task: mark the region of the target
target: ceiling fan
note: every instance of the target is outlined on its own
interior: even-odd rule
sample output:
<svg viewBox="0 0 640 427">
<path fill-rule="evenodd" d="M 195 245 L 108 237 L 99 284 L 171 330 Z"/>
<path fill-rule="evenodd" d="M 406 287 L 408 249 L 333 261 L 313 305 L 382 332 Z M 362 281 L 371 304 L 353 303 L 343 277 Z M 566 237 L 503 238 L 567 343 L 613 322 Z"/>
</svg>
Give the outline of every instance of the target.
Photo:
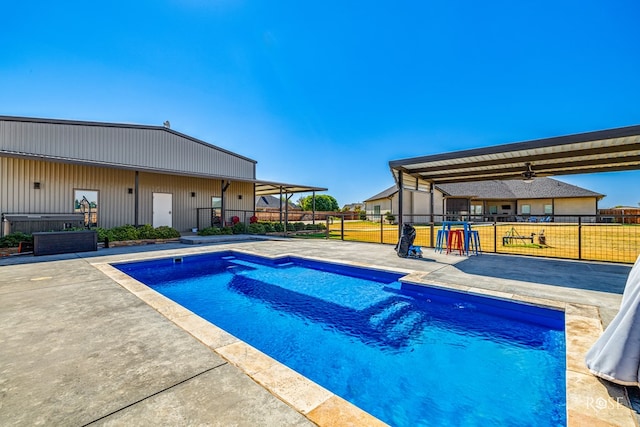
<svg viewBox="0 0 640 427">
<path fill-rule="evenodd" d="M 534 178 L 536 174 L 532 169 L 532 167 L 531 163 L 527 162 L 528 163 L 525 163 L 526 170 L 521 174 L 523 178 L 523 182 L 528 183 L 532 183 Z"/>
</svg>

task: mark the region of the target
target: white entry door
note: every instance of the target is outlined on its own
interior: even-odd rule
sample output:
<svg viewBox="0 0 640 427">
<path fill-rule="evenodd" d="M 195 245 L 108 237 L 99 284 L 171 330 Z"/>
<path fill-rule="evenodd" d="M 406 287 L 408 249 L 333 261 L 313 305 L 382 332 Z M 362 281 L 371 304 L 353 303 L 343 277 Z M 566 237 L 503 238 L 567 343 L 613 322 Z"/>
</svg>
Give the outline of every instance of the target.
<svg viewBox="0 0 640 427">
<path fill-rule="evenodd" d="M 172 227 L 172 193 L 153 193 L 153 227 L 166 226 Z"/>
</svg>

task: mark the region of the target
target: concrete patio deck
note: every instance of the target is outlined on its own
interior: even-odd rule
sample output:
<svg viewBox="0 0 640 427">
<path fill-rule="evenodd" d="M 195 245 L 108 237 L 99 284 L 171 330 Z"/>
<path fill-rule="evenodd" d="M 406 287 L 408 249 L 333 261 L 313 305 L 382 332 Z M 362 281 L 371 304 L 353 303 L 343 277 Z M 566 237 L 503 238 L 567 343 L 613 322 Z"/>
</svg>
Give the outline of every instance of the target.
<svg viewBox="0 0 640 427">
<path fill-rule="evenodd" d="M 624 389 L 595 379 L 579 364 L 584 352 L 617 312 L 630 266 L 485 254 L 472 257 L 438 254 L 426 249 L 424 260 L 397 258 L 392 246 L 338 241 L 285 239 L 222 243 L 213 238 L 209 244 L 188 245 L 178 243 L 104 249 L 95 252 L 38 257 L 22 256 L 0 258 L 0 423 L 11 425 L 338 425 L 360 425 L 378 422 L 325 390 L 287 372 L 285 368 L 189 312 L 161 298 L 147 288 L 110 270 L 109 262 L 199 253 L 230 249 L 270 256 L 287 254 L 407 272 L 413 281 L 564 308 L 567 314 L 567 349 L 569 425 L 638 425 Z"/>
</svg>

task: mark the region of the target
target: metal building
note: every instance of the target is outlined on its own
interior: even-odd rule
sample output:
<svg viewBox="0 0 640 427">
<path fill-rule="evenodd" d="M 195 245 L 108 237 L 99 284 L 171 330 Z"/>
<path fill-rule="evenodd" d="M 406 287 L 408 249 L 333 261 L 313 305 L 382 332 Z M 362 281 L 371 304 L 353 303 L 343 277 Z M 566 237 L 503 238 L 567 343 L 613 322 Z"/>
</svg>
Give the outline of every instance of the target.
<svg viewBox="0 0 640 427">
<path fill-rule="evenodd" d="M 196 227 L 198 208 L 216 208 L 223 212 L 252 212 L 256 195 L 308 191 L 323 191 L 327 189 L 258 181 L 256 177 L 256 161 L 162 126 L 153 126 L 0 116 L 0 211 L 6 223 L 11 218 L 40 218 L 40 228 L 61 219 L 72 225 L 73 214 L 81 215 L 85 223 L 107 228 L 128 224 L 136 225 L 171 226 L 182 232 Z M 8 227 L 1 227 L 5 234 Z"/>
</svg>

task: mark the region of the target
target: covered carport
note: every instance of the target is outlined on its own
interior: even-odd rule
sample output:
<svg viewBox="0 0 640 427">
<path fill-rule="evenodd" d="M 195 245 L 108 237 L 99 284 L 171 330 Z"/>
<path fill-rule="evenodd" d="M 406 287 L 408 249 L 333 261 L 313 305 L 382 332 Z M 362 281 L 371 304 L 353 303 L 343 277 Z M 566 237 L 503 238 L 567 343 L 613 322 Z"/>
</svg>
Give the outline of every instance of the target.
<svg viewBox="0 0 640 427">
<path fill-rule="evenodd" d="M 640 169 L 640 125 L 506 144 L 391 161 L 389 165 L 399 190 L 399 214 L 398 232 L 400 236 L 403 219 L 403 190 L 423 192 L 430 194 L 431 215 L 433 223 L 434 201 L 434 188 L 435 184 L 477 181 L 519 179 L 529 182 L 539 177 L 606 172 L 631 171 Z"/>
</svg>

